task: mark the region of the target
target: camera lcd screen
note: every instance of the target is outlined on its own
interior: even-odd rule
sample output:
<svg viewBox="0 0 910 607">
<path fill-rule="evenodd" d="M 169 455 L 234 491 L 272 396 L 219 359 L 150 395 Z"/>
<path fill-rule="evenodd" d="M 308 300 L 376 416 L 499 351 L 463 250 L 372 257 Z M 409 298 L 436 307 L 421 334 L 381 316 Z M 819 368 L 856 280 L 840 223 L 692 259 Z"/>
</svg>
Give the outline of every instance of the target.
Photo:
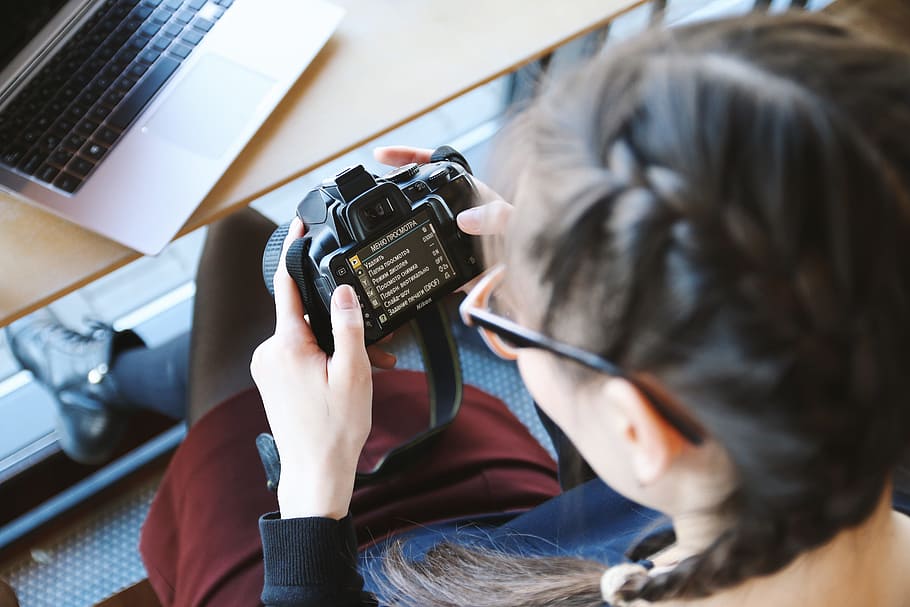
<svg viewBox="0 0 910 607">
<path fill-rule="evenodd" d="M 441 243 L 428 211 L 423 211 L 368 245 L 356 251 L 348 260 L 372 307 L 377 310 L 378 320 L 383 323 L 420 302 L 432 297 L 456 277 L 456 273 Z"/>
</svg>

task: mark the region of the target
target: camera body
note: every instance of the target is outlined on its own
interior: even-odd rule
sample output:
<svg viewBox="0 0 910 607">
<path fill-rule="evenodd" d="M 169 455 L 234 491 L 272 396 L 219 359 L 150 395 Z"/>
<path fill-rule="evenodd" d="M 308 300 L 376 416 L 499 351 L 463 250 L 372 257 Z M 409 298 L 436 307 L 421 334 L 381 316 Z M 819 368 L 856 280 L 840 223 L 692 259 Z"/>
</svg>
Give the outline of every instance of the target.
<svg viewBox="0 0 910 607">
<path fill-rule="evenodd" d="M 329 312 L 332 293 L 341 284 L 351 285 L 358 296 L 363 314 L 366 343 L 374 343 L 414 317 L 422 309 L 450 293 L 478 274 L 481 269 L 476 240 L 457 229 L 455 215 L 474 205 L 477 193 L 470 176 L 470 169 L 465 159 L 453 149 L 444 146 L 435 151 L 430 162 L 422 165 L 414 163 L 397 168 L 382 176 L 372 175 L 359 165 L 345 170 L 308 193 L 298 205 L 297 215 L 307 227 L 307 233 L 289 248 L 286 260 L 289 272 L 296 282 L 320 346 L 330 353 L 333 349 Z M 275 231 L 267 246 L 263 260 L 263 274 L 267 287 L 273 292 L 272 281 L 289 223 Z"/>
</svg>

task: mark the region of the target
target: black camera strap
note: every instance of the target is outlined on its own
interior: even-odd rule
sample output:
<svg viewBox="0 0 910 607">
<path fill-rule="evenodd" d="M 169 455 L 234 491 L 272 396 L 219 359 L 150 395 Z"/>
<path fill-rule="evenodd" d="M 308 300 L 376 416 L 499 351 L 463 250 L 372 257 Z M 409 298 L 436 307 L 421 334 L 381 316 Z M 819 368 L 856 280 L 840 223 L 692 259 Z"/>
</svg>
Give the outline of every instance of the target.
<svg viewBox="0 0 910 607">
<path fill-rule="evenodd" d="M 453 421 L 461 405 L 463 394 L 463 378 L 456 341 L 452 333 L 450 320 L 443 304 L 437 303 L 423 310 L 410 324 L 415 338 L 421 350 L 428 387 L 429 418 L 428 427 L 387 452 L 376 460 L 369 470 L 358 470 L 356 478 L 358 483 L 368 482 L 401 469 L 409 463 L 431 443 L 432 439 Z M 271 434 L 262 434 L 257 437 L 256 443 L 266 474 L 268 489 L 277 490 L 280 474 L 280 463 L 274 439 Z"/>
</svg>

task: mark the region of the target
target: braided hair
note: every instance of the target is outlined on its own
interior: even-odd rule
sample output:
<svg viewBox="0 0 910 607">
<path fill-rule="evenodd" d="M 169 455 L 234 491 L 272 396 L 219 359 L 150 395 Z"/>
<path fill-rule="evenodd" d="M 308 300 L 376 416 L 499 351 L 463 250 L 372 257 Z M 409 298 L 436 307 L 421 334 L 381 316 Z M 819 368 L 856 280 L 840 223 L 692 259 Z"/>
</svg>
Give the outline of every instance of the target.
<svg viewBox="0 0 910 607">
<path fill-rule="evenodd" d="M 519 135 L 525 175 L 534 182 L 520 201 L 503 252 L 514 289 L 539 284 L 539 330 L 618 362 L 627 372 L 652 375 L 727 452 L 736 474 L 737 484 L 721 508 L 729 526 L 704 550 L 659 573 L 632 573 L 615 592 L 616 601 L 650 601 L 705 597 L 754 577 L 776 573 L 801 555 L 866 520 L 876 510 L 910 434 L 910 412 L 904 402 L 910 382 L 900 365 L 910 358 L 910 145 L 900 136 L 910 131 L 910 56 L 869 41 L 825 17 L 807 15 L 741 18 L 651 34 L 589 65 L 539 98 L 522 120 Z M 398 597 L 418 597 L 420 604 L 456 604 L 433 601 L 460 571 L 457 565 L 481 556 L 455 551 L 448 574 L 438 581 L 400 557 L 393 562 Z M 494 588 L 502 583 L 475 578 L 476 595 L 460 594 L 464 604 L 547 605 L 528 598 L 519 604 Z M 481 570 L 501 570 L 515 558 L 489 554 Z M 526 584 L 546 584 L 541 561 Z M 590 582 L 576 594 L 590 596 Z"/>
</svg>

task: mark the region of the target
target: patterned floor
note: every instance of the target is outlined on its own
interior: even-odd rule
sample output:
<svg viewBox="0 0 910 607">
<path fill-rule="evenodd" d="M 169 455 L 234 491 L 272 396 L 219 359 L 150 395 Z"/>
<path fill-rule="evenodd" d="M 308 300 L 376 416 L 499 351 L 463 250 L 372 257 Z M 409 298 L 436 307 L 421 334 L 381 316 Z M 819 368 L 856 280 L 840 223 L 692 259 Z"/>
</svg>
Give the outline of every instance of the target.
<svg viewBox="0 0 910 607">
<path fill-rule="evenodd" d="M 97 511 L 78 528 L 70 530 L 33 547 L 30 552 L 11 562 L 0 565 L 0 577 L 7 579 L 15 590 L 23 607 L 83 607 L 93 604 L 146 577 L 137 549 L 140 530 L 159 479 L 154 478 L 140 488 Z M 478 387 L 504 400 L 541 443 L 550 448 L 549 440 L 535 413 L 532 400 L 523 387 L 514 364 L 494 358 L 468 328 L 457 327 L 456 331 L 465 382 Z M 389 346 L 399 359 L 398 368 L 418 370 L 422 368 L 420 351 L 404 330 Z"/>
</svg>

